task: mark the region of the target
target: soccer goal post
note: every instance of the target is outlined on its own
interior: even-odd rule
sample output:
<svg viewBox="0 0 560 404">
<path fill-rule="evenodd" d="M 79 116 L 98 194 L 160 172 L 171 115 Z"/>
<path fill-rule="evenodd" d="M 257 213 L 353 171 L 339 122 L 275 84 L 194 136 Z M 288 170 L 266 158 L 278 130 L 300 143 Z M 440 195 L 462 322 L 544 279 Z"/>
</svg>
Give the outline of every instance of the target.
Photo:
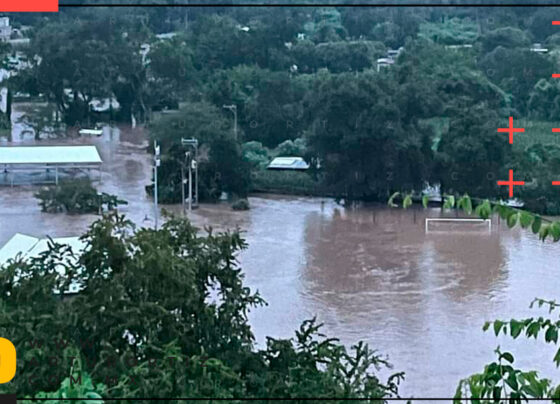
<svg viewBox="0 0 560 404">
<path fill-rule="evenodd" d="M 459 218 L 425 218 L 425 233 L 436 232 L 442 232 L 457 231 L 461 232 L 466 231 L 475 231 L 484 230 L 490 232 L 492 224 L 490 219 L 481 219 Z"/>
</svg>

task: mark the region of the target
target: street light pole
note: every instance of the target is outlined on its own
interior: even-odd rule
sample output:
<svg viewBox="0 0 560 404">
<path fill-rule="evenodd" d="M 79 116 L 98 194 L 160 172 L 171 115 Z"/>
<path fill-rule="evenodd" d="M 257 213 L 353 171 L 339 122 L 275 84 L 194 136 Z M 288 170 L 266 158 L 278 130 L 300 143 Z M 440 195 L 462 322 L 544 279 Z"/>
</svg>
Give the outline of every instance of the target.
<svg viewBox="0 0 560 404">
<path fill-rule="evenodd" d="M 185 178 L 185 166 L 190 164 L 191 156 L 191 152 L 185 152 L 184 160 L 181 164 L 181 180 L 182 202 L 182 209 L 183 217 L 185 214 L 185 191 L 184 187 L 187 182 Z M 189 181 L 188 179 L 189 187 L 189 213 L 192 209 L 191 199 L 192 197 L 192 190 L 190 166 L 189 167 Z"/>
<path fill-rule="evenodd" d="M 223 108 L 226 109 L 230 110 L 234 115 L 234 138 L 237 142 L 238 137 L 237 132 L 237 105 L 233 104 L 229 105 L 223 105 Z"/>
<path fill-rule="evenodd" d="M 185 188 L 184 190 L 185 181 L 184 164 L 181 164 L 181 180 L 182 208 L 182 215 L 185 216 Z"/>
<path fill-rule="evenodd" d="M 160 152 L 160 147 L 158 146 L 156 141 L 154 141 L 154 210 L 155 230 L 159 229 L 158 228 L 158 182 L 157 184 L 158 177 L 157 172 L 157 168 L 160 164 L 160 158 L 159 160 Z"/>
<path fill-rule="evenodd" d="M 182 194 L 183 200 L 183 211 L 185 198 L 184 193 L 184 183 L 186 182 L 184 178 L 185 172 L 184 173 L 185 164 L 188 164 L 188 182 L 189 186 L 188 197 L 188 209 L 191 213 L 193 204 L 193 199 L 195 199 L 197 205 L 199 200 L 198 179 L 198 168 L 197 164 L 198 156 L 198 140 L 193 138 L 187 139 L 182 138 L 181 141 L 182 145 L 190 146 L 194 148 L 194 154 L 190 151 L 185 153 L 185 159 L 184 163 L 181 168 L 182 170 L 182 176 L 183 180 L 182 184 L 183 188 Z M 194 186 L 195 190 L 193 195 L 193 169 L 194 171 L 195 182 Z"/>
<path fill-rule="evenodd" d="M 188 204 L 189 214 L 192 212 L 192 201 L 193 193 L 192 174 L 192 163 L 191 165 L 192 160 L 189 161 L 188 172 L 189 194 Z"/>
</svg>

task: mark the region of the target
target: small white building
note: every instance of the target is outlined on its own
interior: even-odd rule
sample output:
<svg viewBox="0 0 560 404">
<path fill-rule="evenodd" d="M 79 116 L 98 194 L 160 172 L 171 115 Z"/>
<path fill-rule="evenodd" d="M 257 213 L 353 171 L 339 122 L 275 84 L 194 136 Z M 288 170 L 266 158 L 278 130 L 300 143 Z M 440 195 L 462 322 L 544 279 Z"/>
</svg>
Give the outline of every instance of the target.
<svg viewBox="0 0 560 404">
<path fill-rule="evenodd" d="M 8 90 L 6 87 L 2 87 L 1 89 L 0 87 L 0 112 L 5 114 L 7 113 L 8 105 Z"/>
<path fill-rule="evenodd" d="M 12 29 L 10 25 L 9 17 L 0 17 L 0 41 L 6 41 L 10 40 L 12 32 Z"/>
<path fill-rule="evenodd" d="M 445 45 L 446 50 L 447 49 L 456 50 L 465 49 L 469 49 L 473 47 L 473 45 L 471 44 L 456 44 L 452 45 Z"/>
<path fill-rule="evenodd" d="M 534 43 L 530 49 L 531 52 L 539 53 L 544 54 L 544 53 L 548 53 L 549 50 L 548 49 L 543 47 L 540 43 Z"/>
<path fill-rule="evenodd" d="M 310 166 L 300 157 L 278 157 L 274 158 L 267 168 L 273 170 L 307 170 Z"/>
<path fill-rule="evenodd" d="M 36 172 L 46 171 L 50 178 L 40 178 L 44 182 L 53 182 L 58 185 L 59 174 L 74 174 L 79 171 L 85 172 L 87 174 L 92 170 L 98 170 L 101 179 L 101 170 L 102 160 L 95 146 L 90 145 L 88 146 L 10 146 L 0 147 L 0 183 L 14 185 L 15 183 L 15 173 Z M 26 179 L 25 184 L 31 179 Z"/>
<path fill-rule="evenodd" d="M 392 66 L 395 62 L 394 59 L 390 58 L 380 58 L 378 59 L 377 60 L 377 72 L 378 72 L 383 68 Z"/>
<path fill-rule="evenodd" d="M 379 72 L 382 68 L 389 67 L 395 64 L 396 60 L 401 53 L 404 49 L 403 47 L 399 47 L 398 49 L 391 49 L 387 50 L 387 55 L 385 58 L 381 58 L 377 59 L 377 71 Z"/>
<path fill-rule="evenodd" d="M 173 38 L 178 35 L 177 34 L 176 32 L 170 32 L 166 33 L 158 34 L 156 36 L 157 39 L 162 40 L 168 40 Z"/>
<path fill-rule="evenodd" d="M 404 49 L 402 46 L 397 49 L 391 49 L 387 50 L 387 57 L 393 59 L 393 60 L 397 58 L 399 58 L 398 57 Z"/>
</svg>

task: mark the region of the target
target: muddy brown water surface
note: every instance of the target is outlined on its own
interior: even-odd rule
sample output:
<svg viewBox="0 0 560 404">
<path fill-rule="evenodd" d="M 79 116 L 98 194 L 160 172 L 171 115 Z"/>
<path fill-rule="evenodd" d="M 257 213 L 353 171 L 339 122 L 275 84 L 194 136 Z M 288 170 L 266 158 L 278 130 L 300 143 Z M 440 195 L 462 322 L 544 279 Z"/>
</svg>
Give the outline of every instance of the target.
<svg viewBox="0 0 560 404">
<path fill-rule="evenodd" d="M 483 369 L 483 365 L 494 359 L 493 350 L 499 345 L 515 354 L 518 368 L 539 370 L 541 374 L 559 381 L 560 372 L 552 364 L 554 349 L 534 340 L 497 338 L 481 329 L 484 321 L 546 315 L 546 310 L 528 309 L 533 297 L 559 298 L 560 288 L 558 260 L 560 245 L 541 242 L 529 232 L 508 229 L 494 219 L 491 231 L 461 231 L 457 228 L 425 234 L 424 218 L 441 216 L 440 209 L 410 210 L 391 209 L 381 206 L 340 207 L 328 199 L 265 195 L 250 197 L 252 210 L 235 213 L 227 204 L 203 205 L 192 213 L 192 221 L 199 226 L 210 225 L 218 229 L 242 228 L 249 248 L 238 255 L 248 286 L 260 292 L 270 305 L 252 310 L 250 318 L 259 346 L 264 345 L 267 336 L 291 337 L 303 320 L 316 316 L 324 325 L 324 332 L 349 345 L 363 339 L 390 359 L 395 371 L 406 371 L 406 379 L 401 388 L 402 395 L 420 397 L 453 396 L 458 380 Z M 153 226 L 153 205 L 143 189 L 150 180 L 150 155 L 146 153 L 147 141 L 142 129 L 105 127 L 103 136 L 44 140 L 38 144 L 96 144 L 104 162 L 100 190 L 116 194 L 130 202 L 121 211 L 140 226 Z M 79 235 L 96 219 L 95 215 L 42 214 L 33 194 L 38 186 L 4 187 L 0 188 L 0 246 L 16 232 L 37 236 L 59 237 Z M 13 143 L 0 139 L 0 146 L 38 143 L 28 137 L 14 136 Z"/>
</svg>

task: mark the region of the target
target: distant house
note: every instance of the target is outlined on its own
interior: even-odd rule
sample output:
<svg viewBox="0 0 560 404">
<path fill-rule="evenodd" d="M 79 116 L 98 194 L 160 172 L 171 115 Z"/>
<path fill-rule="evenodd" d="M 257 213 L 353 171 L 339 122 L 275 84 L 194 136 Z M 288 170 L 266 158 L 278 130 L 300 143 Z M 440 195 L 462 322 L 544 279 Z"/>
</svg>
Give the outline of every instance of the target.
<svg viewBox="0 0 560 404">
<path fill-rule="evenodd" d="M 271 170 L 307 170 L 310 166 L 300 157 L 278 157 L 274 158 L 267 168 Z"/>
<path fill-rule="evenodd" d="M 398 49 L 391 49 L 387 50 L 387 55 L 385 58 L 381 58 L 377 59 L 377 71 L 379 72 L 382 68 L 389 67 L 393 65 L 400 54 L 404 49 L 403 47 L 399 47 Z"/>
<path fill-rule="evenodd" d="M 541 44 L 539 43 L 534 43 L 530 49 L 530 51 L 537 53 L 548 53 L 548 49 L 547 48 L 543 48 Z"/>
<path fill-rule="evenodd" d="M 10 25 L 9 17 L 0 17 L 0 41 L 6 41 L 10 40 L 12 32 L 12 29 Z"/>
<path fill-rule="evenodd" d="M 469 49 L 473 47 L 473 45 L 471 44 L 456 44 L 452 45 L 445 45 L 445 48 L 448 49 L 456 50 L 463 49 Z"/>
<path fill-rule="evenodd" d="M 380 58 L 378 59 L 377 60 L 377 70 L 378 72 L 383 68 L 391 66 L 395 63 L 394 59 L 388 58 Z"/>
<path fill-rule="evenodd" d="M 391 49 L 387 50 L 387 57 L 393 59 L 393 60 L 397 58 L 404 49 L 403 47 L 399 47 L 398 49 Z"/>
<path fill-rule="evenodd" d="M 166 40 L 174 38 L 178 34 L 175 32 L 169 32 L 167 33 L 157 34 L 156 37 L 157 39 L 162 40 Z"/>
</svg>

